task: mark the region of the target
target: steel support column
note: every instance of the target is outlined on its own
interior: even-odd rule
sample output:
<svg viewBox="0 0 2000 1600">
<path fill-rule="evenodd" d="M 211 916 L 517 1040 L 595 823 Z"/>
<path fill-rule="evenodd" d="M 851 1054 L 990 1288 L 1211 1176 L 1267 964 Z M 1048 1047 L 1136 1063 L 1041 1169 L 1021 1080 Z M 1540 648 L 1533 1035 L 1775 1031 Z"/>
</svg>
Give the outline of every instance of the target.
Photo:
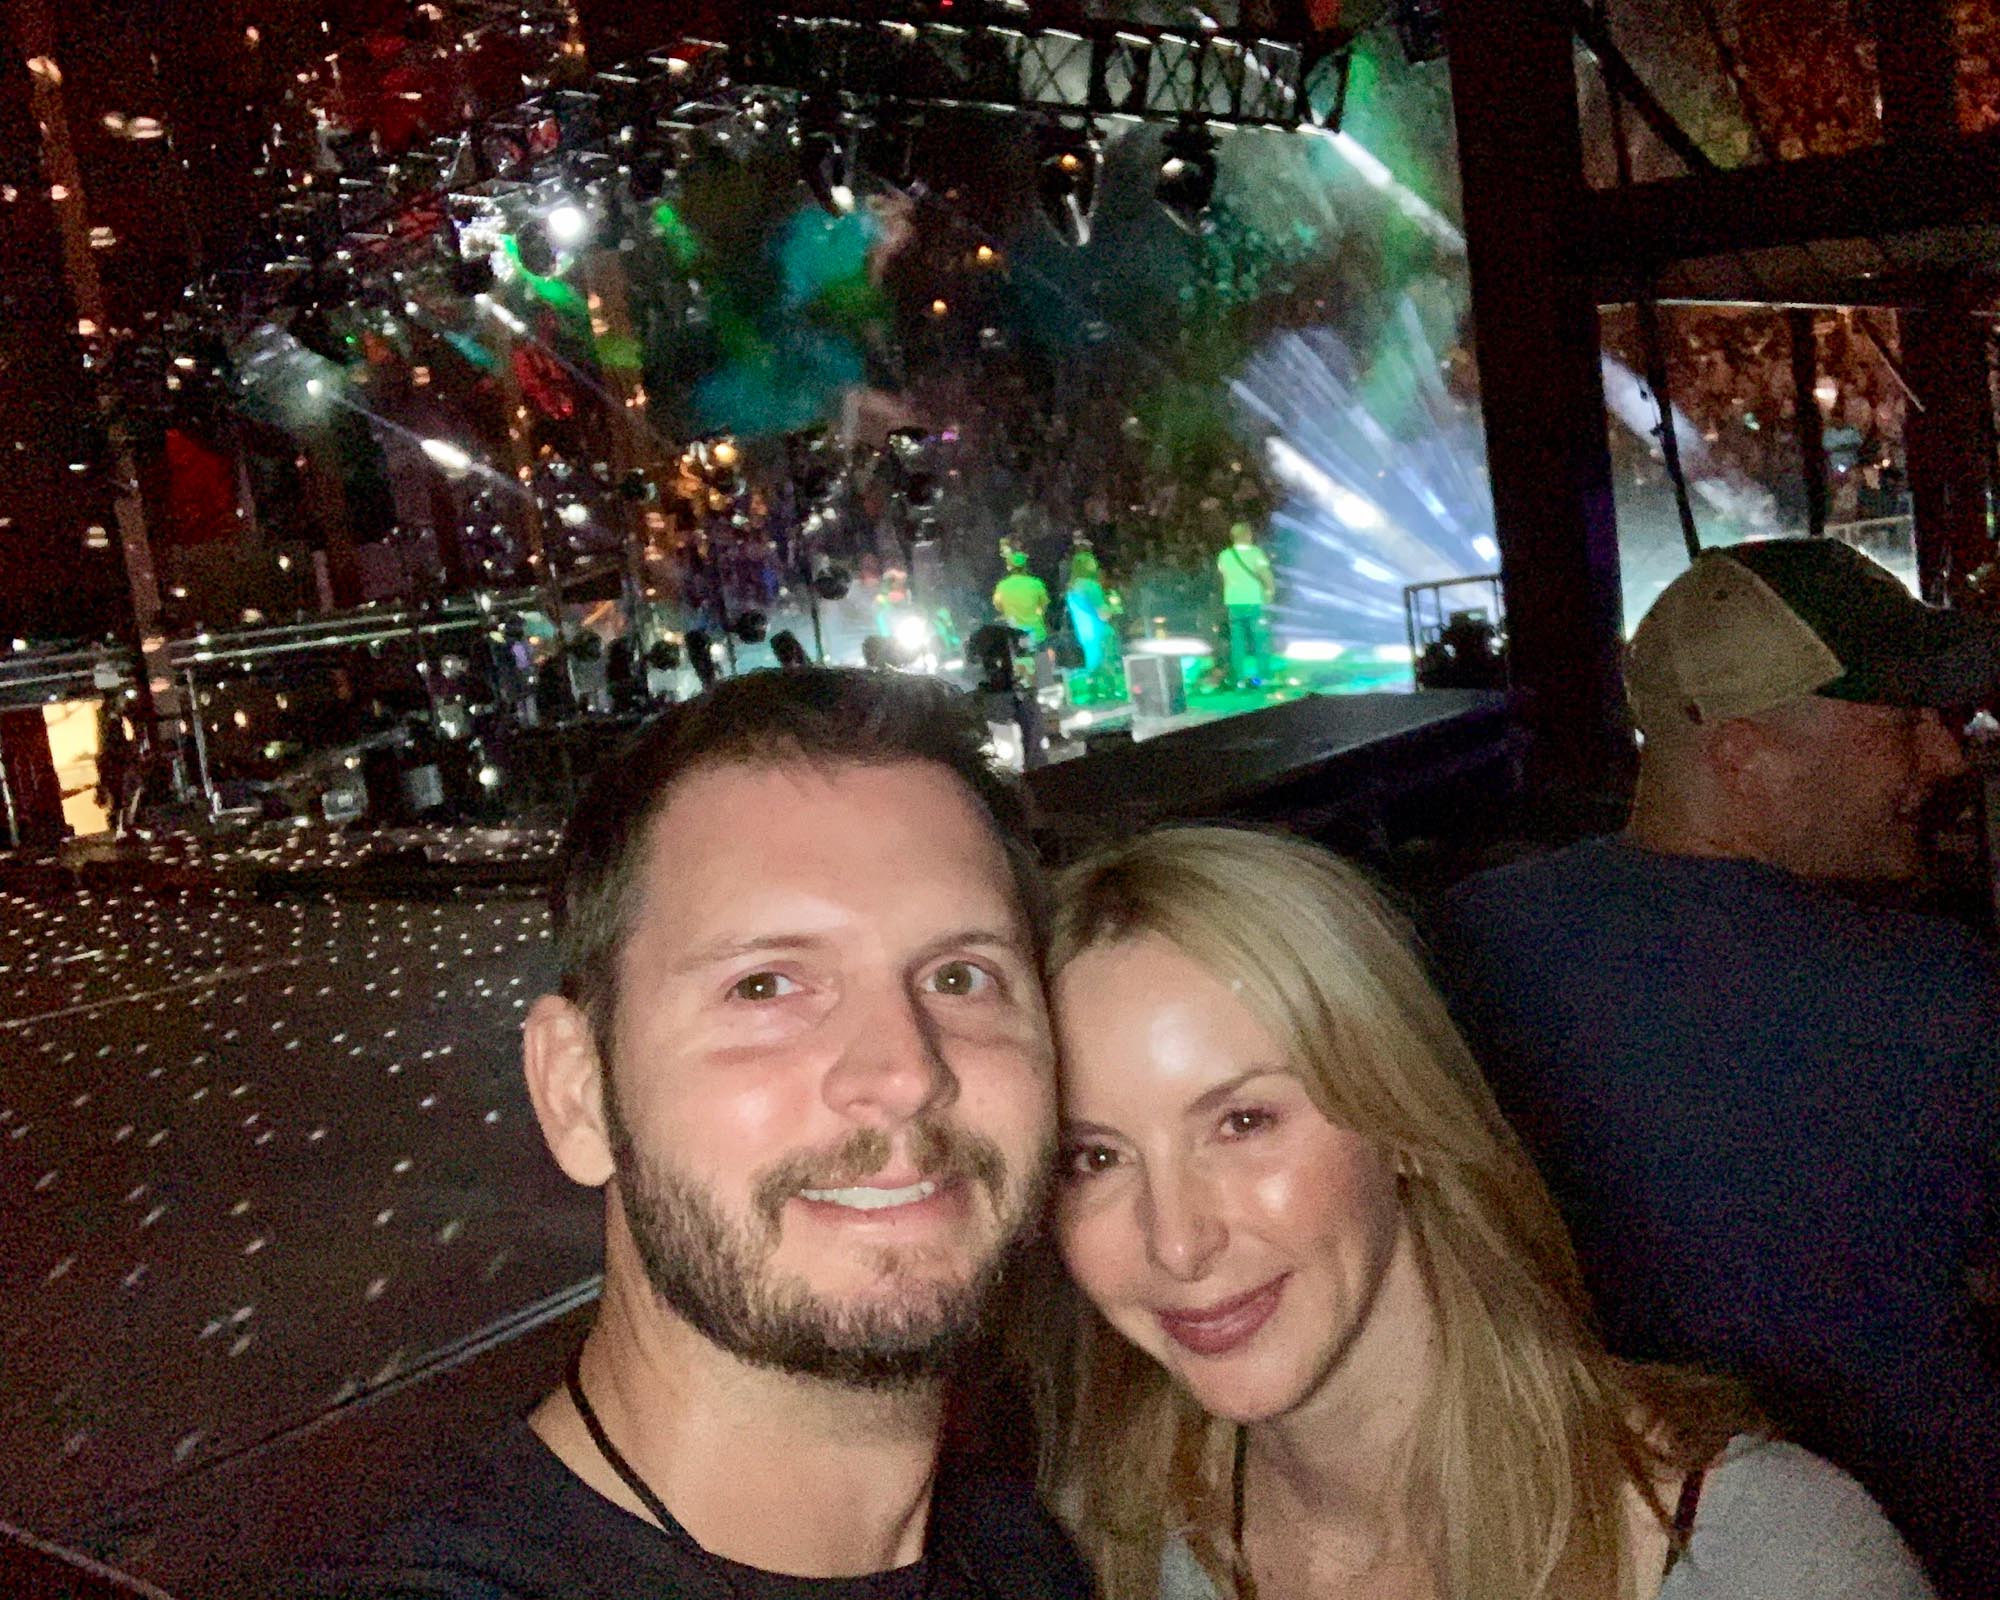
<svg viewBox="0 0 2000 1600">
<path fill-rule="evenodd" d="M 1964 579 L 1992 558 L 1989 527 L 1994 433 L 1984 328 L 1968 314 L 1965 295 L 1955 287 L 1941 285 L 1922 309 L 1905 312 L 1900 320 L 1905 369 L 1918 402 L 1906 416 L 1905 443 L 1913 506 L 1918 568 L 1923 595 L 1934 602 L 1957 600 Z M 1944 0 L 1875 0 L 1873 8 L 1885 143 L 1929 155 L 1955 147 L 1958 140 L 1956 63 Z"/>
<path fill-rule="evenodd" d="M 1994 557 L 1988 517 L 1994 447 L 1984 327 L 1960 307 L 1948 303 L 1901 315 L 1903 367 L 1920 405 L 1907 411 L 1905 443 L 1914 514 L 1918 567 L 1924 596 L 1934 602 L 1956 599 L 1965 578 Z"/>
<path fill-rule="evenodd" d="M 1565 256 L 1585 194 L 1570 18 L 1555 7 L 1526 0 L 1445 0 L 1488 464 L 1503 564 L 1512 680 L 1525 693 L 1534 746 L 1530 778 L 1542 791 L 1598 796 L 1625 784 L 1632 752 L 1620 672 L 1622 606 L 1597 314 L 1589 283 L 1568 271 Z"/>
<path fill-rule="evenodd" d="M 1824 535 L 1828 518 L 1829 489 L 1823 423 L 1817 394 L 1818 352 L 1815 312 L 1808 308 L 1792 308 L 1787 314 L 1794 399 L 1807 511 L 1807 532 L 1815 538 Z"/>
</svg>

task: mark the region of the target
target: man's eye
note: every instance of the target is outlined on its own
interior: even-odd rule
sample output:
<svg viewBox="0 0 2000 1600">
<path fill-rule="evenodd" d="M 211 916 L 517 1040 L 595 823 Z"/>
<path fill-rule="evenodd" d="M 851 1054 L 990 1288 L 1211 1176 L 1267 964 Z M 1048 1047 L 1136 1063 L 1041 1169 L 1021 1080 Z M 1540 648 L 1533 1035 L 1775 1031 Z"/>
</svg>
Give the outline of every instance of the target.
<svg viewBox="0 0 2000 1600">
<path fill-rule="evenodd" d="M 969 996 L 985 992 L 993 986 L 995 979 L 984 969 L 968 961 L 952 961 L 939 966 L 931 975 L 930 984 L 934 992 L 952 996 Z"/>
<path fill-rule="evenodd" d="M 740 979 L 731 987 L 730 994 L 733 998 L 754 1002 L 771 1001 L 797 992 L 798 986 L 794 981 L 778 973 L 765 971 L 747 975 Z"/>
</svg>

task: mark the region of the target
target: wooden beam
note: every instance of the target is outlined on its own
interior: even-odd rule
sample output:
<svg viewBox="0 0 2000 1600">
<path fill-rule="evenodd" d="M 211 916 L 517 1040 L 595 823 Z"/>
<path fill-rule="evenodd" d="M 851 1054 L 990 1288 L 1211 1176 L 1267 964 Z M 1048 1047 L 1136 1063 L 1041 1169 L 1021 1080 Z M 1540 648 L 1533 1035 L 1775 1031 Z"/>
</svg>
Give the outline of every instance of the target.
<svg viewBox="0 0 2000 1600">
<path fill-rule="evenodd" d="M 1580 206 L 1579 225 L 1569 242 L 1568 268 L 1595 281 L 1645 281 L 1667 264 L 1697 258 L 1826 240 L 1889 235 L 1962 224 L 2000 222 L 2000 129 L 1940 145 L 1880 145 L 1834 157 L 1818 157 L 1639 184 L 1623 190 L 1591 190 Z"/>
<path fill-rule="evenodd" d="M 1601 339 L 1589 285 L 1559 270 L 1583 193 L 1572 37 L 1568 19 L 1541 0 L 1445 0 L 1481 398 L 1506 605 L 1510 676 L 1523 695 L 1534 743 L 1529 758 L 1530 781 L 1546 796 L 1602 796 L 1627 782 L 1633 753 L 1620 676 L 1622 601 L 1601 366 Z"/>
<path fill-rule="evenodd" d="M 1578 0 L 1571 8 L 1573 28 L 1598 61 L 1609 92 L 1627 104 L 1660 142 L 1693 173 L 1717 171 L 1714 162 L 1661 103 L 1613 41 L 1605 22 L 1587 5 Z"/>
</svg>

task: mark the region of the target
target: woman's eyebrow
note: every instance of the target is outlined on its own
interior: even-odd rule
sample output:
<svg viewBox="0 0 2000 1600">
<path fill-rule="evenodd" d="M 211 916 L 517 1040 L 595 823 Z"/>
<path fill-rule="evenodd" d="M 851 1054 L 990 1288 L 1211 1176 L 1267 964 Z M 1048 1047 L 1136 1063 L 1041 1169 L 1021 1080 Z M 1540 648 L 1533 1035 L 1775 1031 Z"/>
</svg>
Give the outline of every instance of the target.
<svg viewBox="0 0 2000 1600">
<path fill-rule="evenodd" d="M 1265 1065 L 1255 1065 L 1206 1091 L 1190 1104 L 1187 1112 L 1194 1114 L 1211 1110 L 1238 1091 L 1247 1083 L 1259 1078 L 1281 1072 L 1282 1068 Z"/>
</svg>

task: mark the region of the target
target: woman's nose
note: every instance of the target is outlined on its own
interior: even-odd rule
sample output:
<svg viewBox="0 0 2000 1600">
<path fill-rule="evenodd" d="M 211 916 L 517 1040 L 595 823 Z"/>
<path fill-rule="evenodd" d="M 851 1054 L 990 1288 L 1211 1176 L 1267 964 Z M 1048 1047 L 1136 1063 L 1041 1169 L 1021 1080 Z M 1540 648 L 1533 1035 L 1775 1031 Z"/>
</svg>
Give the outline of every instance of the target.
<svg viewBox="0 0 2000 1600">
<path fill-rule="evenodd" d="M 1208 1182 L 1195 1173 L 1175 1173 L 1149 1184 L 1145 1205 L 1144 1227 L 1149 1255 L 1153 1262 L 1177 1281 L 1192 1282 L 1205 1275 L 1227 1238 L 1227 1230 Z"/>
</svg>

